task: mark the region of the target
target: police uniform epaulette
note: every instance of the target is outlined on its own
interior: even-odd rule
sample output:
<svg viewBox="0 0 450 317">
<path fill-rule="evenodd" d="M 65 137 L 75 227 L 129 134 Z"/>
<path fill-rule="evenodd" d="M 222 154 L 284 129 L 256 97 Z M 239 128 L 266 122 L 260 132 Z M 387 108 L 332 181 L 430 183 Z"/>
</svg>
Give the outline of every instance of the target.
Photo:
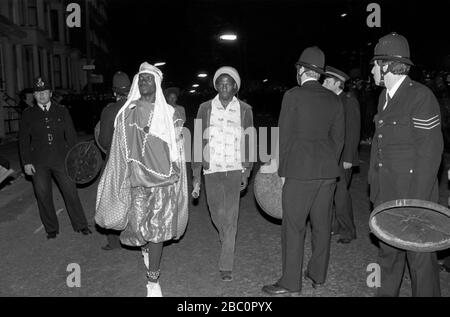
<svg viewBox="0 0 450 317">
<path fill-rule="evenodd" d="M 418 82 L 411 80 L 410 81 L 408 85 L 408 88 L 418 91 L 421 91 L 421 93 L 427 93 L 432 91 L 425 85 L 419 82 Z"/>
</svg>

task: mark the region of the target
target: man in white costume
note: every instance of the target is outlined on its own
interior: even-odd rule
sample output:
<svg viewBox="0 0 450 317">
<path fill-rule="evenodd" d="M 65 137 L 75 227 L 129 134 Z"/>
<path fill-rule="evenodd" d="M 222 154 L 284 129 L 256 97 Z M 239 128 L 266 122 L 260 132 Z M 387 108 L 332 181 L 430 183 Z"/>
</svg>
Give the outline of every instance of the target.
<svg viewBox="0 0 450 317">
<path fill-rule="evenodd" d="M 166 103 L 161 87 L 162 74 L 159 69 L 145 62 L 140 66 L 139 73 L 135 75 L 127 101 L 116 116 L 114 134 L 108 161 L 98 187 L 95 219 L 100 226 L 110 229 L 123 230 L 120 236 L 121 242 L 126 245 L 142 247 L 142 252 L 147 270 L 147 296 L 152 297 L 163 296 L 159 282 L 161 256 L 164 242 L 174 238 L 179 239 L 185 231 L 188 216 L 187 203 L 187 184 L 183 140 L 180 127 L 182 122 L 172 107 Z"/>
</svg>

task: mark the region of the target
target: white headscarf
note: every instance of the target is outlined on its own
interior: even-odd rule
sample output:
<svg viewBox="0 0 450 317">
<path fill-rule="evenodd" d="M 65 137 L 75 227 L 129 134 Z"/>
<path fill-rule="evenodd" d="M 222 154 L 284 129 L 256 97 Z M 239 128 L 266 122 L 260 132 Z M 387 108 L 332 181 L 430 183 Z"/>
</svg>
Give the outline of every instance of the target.
<svg viewBox="0 0 450 317">
<path fill-rule="evenodd" d="M 156 87 L 155 102 L 153 117 L 149 129 L 149 133 L 161 139 L 168 144 L 170 152 L 170 157 L 172 162 L 177 161 L 178 155 L 173 118 L 174 110 L 166 101 L 161 86 L 163 76 L 161 71 L 156 67 L 146 62 L 140 64 L 139 73 L 134 76 L 132 85 L 126 101 L 116 116 L 114 126 L 116 126 L 120 116 L 125 110 L 134 108 L 136 105 L 135 101 L 137 101 L 141 97 L 138 86 L 139 74 L 148 73 L 154 75 L 155 83 Z"/>
</svg>

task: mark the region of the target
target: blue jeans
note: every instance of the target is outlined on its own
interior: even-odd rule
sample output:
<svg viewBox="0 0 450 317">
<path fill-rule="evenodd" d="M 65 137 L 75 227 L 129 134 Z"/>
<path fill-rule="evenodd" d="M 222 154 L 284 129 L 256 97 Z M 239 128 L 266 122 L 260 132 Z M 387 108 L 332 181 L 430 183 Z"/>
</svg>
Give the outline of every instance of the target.
<svg viewBox="0 0 450 317">
<path fill-rule="evenodd" d="M 209 174 L 205 174 L 205 182 L 207 201 L 212 220 L 218 231 L 221 245 L 221 251 L 219 263 L 219 271 L 233 271 L 235 244 L 239 212 L 240 192 L 241 177 L 242 173 L 240 170 L 227 172 L 220 172 Z"/>
</svg>

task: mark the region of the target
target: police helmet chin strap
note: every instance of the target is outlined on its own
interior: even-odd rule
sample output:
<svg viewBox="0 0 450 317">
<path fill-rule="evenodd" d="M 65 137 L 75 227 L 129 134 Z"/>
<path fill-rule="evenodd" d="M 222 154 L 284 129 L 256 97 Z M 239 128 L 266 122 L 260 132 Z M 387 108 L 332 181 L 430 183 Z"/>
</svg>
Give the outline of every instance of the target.
<svg viewBox="0 0 450 317">
<path fill-rule="evenodd" d="M 387 73 L 391 72 L 391 65 L 389 64 L 387 64 L 387 67 L 385 72 L 383 69 L 384 66 L 379 65 L 380 67 L 380 81 L 379 86 L 384 87 L 386 87 L 385 84 L 384 78 Z"/>
<path fill-rule="evenodd" d="M 297 70 L 297 82 L 300 87 L 301 85 L 301 79 L 302 75 L 306 72 L 304 66 L 303 68 L 302 66 L 303 70 L 300 74 Z"/>
</svg>

